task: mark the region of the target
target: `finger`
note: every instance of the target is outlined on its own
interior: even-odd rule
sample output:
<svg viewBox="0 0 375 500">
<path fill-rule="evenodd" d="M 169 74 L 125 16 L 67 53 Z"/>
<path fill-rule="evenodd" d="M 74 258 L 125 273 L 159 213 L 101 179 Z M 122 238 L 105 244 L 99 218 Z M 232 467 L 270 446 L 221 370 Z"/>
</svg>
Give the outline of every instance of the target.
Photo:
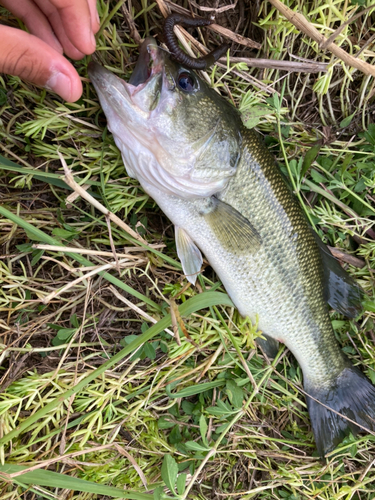
<svg viewBox="0 0 375 500">
<path fill-rule="evenodd" d="M 36 37 L 23 31 L 5 26 L 0 26 L 0 72 L 17 76 L 54 91 L 67 101 L 73 102 L 79 99 L 82 93 L 82 85 L 78 74 L 68 60 L 43 41 Z"/>
<path fill-rule="evenodd" d="M 90 12 L 91 20 L 91 25 L 93 33 L 95 34 L 99 31 L 100 27 L 100 20 L 99 15 L 97 9 L 97 4 L 96 0 L 88 0 L 88 4 Z"/>
<path fill-rule="evenodd" d="M 91 18 L 90 11 L 87 0 L 35 0 L 50 22 L 55 30 L 57 26 L 56 10 L 58 13 L 60 24 L 68 38 L 75 48 L 83 54 L 90 54 L 94 52 L 96 47 L 96 41 L 91 26 Z M 56 33 L 58 37 L 60 33 Z"/>
<path fill-rule="evenodd" d="M 73 59 L 81 59 L 85 55 L 82 51 L 77 49 L 77 48 L 69 37 L 66 31 L 58 10 L 57 10 L 55 6 L 51 4 L 50 0 L 34 0 L 38 7 L 44 14 L 52 27 L 55 34 L 62 46 L 65 54 Z"/>
<path fill-rule="evenodd" d="M 1 4 L 10 11 L 24 23 L 28 29 L 30 33 L 35 35 L 43 40 L 55 50 L 60 53 L 63 54 L 63 49 L 55 35 L 49 22 L 41 10 L 31 0 L 19 0 L 15 3 L 14 0 L 2 0 Z"/>
<path fill-rule="evenodd" d="M 64 53 L 69 57 L 73 59 L 78 60 L 83 58 L 85 54 L 77 48 L 74 44 L 70 39 L 66 31 L 58 10 L 51 4 L 50 0 L 35 0 L 35 2 L 39 8 L 44 14 L 52 27 L 55 34 L 63 48 Z"/>
</svg>

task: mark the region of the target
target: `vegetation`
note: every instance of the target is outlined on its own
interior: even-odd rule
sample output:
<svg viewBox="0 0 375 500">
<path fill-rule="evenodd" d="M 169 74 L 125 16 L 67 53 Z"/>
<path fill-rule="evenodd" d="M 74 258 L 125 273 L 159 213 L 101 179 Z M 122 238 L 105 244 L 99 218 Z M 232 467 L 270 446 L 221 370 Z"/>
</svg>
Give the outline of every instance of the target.
<svg viewBox="0 0 375 500">
<path fill-rule="evenodd" d="M 85 85 L 82 100 L 72 104 L 13 76 L 0 76 L 0 242 L 2 246 L 0 262 L 0 384 L 0 489 L 3 500 L 28 499 L 162 498 L 201 499 L 222 498 L 360 500 L 375 498 L 374 476 L 375 438 L 372 434 L 349 435 L 323 464 L 317 457 L 303 392 L 300 367 L 284 346 L 271 362 L 253 343 L 261 333 L 237 313 L 213 271 L 207 266 L 196 287 L 188 286 L 177 258 L 172 225 L 135 181 L 127 175 L 87 75 L 88 58 L 75 63 Z M 314 227 L 366 292 L 363 314 L 351 322 L 332 311 L 333 327 L 344 352 L 375 382 L 374 286 L 375 256 L 375 169 L 374 78 L 346 65 L 301 32 L 267 1 L 261 3 L 240 1 L 232 8 L 216 15 L 217 23 L 262 45 L 259 51 L 233 42 L 230 55 L 305 63 L 305 59 L 328 64 L 320 73 L 293 72 L 249 67 L 246 60 L 217 65 L 205 77 L 240 108 L 245 123 L 260 130 L 298 195 Z M 119 75 L 129 78 L 138 54 L 137 38 L 152 35 L 162 41 L 162 10 L 179 5 L 204 15 L 194 1 L 97 1 L 102 23 L 97 39 L 97 60 Z M 297 10 L 327 38 L 355 14 L 363 13 L 336 33 L 335 44 L 373 65 L 375 54 L 374 9 L 367 9 L 370 0 L 289 1 L 290 9 Z M 59 154 L 91 198 L 84 199 L 69 189 Z M 137 233 L 136 238 L 93 205 L 98 201 Z M 211 47 L 221 42 L 217 32 L 206 30 L 193 36 Z M 18 21 L 0 9 L 1 20 L 18 27 Z"/>
</svg>

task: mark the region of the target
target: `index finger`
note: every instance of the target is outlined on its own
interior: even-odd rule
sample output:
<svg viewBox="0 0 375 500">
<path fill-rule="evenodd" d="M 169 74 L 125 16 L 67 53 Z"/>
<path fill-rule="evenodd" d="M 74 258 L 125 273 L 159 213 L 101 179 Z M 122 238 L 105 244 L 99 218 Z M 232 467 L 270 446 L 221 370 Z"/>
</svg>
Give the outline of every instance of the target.
<svg viewBox="0 0 375 500">
<path fill-rule="evenodd" d="M 50 4 L 56 8 L 58 12 L 65 31 L 70 41 L 78 50 L 84 54 L 90 54 L 94 52 L 96 47 L 96 43 L 92 27 L 91 15 L 89 6 L 87 0 L 49 0 Z"/>
</svg>

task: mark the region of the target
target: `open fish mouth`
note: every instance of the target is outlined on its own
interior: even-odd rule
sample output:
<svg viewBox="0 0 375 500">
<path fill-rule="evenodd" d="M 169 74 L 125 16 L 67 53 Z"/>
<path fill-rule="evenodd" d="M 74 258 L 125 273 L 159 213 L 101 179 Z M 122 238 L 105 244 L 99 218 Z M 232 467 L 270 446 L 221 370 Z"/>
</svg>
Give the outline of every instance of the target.
<svg viewBox="0 0 375 500">
<path fill-rule="evenodd" d="M 147 37 L 142 44 L 137 62 L 132 74 L 129 80 L 129 84 L 132 85 L 138 89 L 141 85 L 145 85 L 149 79 L 153 77 L 154 75 L 162 72 L 163 66 L 163 59 L 160 48 L 157 45 L 156 40 L 152 37 Z"/>
<path fill-rule="evenodd" d="M 156 41 L 153 37 L 147 37 L 142 44 L 140 50 L 140 54 L 133 72 L 128 82 L 123 80 L 96 62 L 91 61 L 88 66 L 88 73 L 92 82 L 99 92 L 110 94 L 117 90 L 126 95 L 133 100 L 138 93 L 142 92 L 155 77 L 162 76 L 165 64 L 165 57 L 169 53 L 159 48 Z"/>
</svg>

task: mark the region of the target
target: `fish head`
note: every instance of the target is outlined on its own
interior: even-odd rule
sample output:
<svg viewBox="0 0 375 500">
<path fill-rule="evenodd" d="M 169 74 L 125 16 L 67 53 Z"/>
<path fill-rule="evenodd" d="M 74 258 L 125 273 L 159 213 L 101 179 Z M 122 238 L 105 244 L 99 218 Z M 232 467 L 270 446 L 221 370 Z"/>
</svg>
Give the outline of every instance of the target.
<svg viewBox="0 0 375 500">
<path fill-rule="evenodd" d="M 140 58 L 128 83 L 94 61 L 89 64 L 88 73 L 99 97 L 102 108 L 107 118 L 108 126 L 120 150 L 129 175 L 137 179 L 152 197 L 156 191 L 189 199 L 195 199 L 210 196 L 223 190 L 236 170 L 241 148 L 241 120 L 235 108 L 210 87 L 193 71 L 172 60 L 169 53 L 158 46 L 155 40 L 149 36 L 143 43 L 140 50 Z"/>
</svg>

